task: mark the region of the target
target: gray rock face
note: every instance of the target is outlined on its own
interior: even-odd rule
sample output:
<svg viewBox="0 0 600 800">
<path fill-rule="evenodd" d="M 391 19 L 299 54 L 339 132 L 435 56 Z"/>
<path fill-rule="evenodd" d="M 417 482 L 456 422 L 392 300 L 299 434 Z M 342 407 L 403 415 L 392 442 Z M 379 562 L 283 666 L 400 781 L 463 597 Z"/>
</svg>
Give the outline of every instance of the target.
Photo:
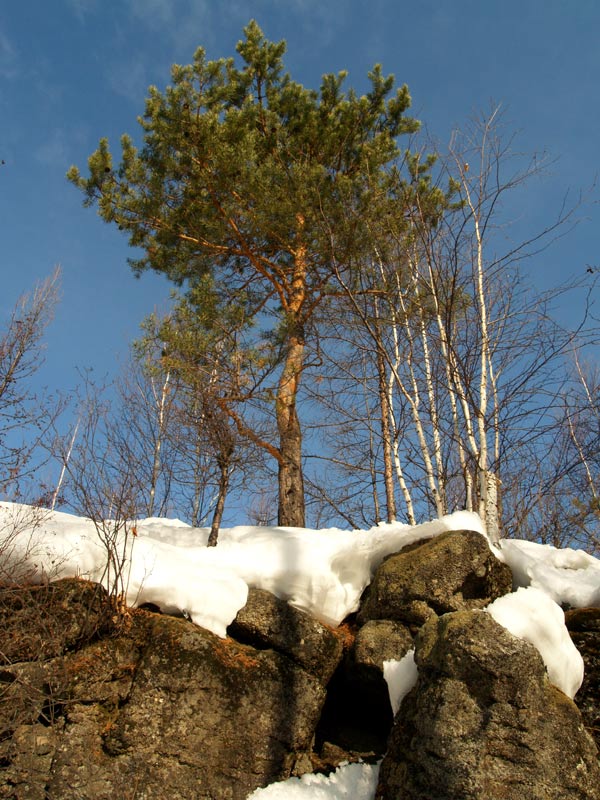
<svg viewBox="0 0 600 800">
<path fill-rule="evenodd" d="M 376 572 L 359 613 L 359 622 L 363 623 L 372 619 L 398 620 L 406 623 L 416 630 L 432 616 L 460 610 L 483 608 L 495 599 L 513 590 L 511 570 L 493 555 L 484 536 L 472 531 L 448 532 L 423 543 L 414 549 L 410 548 L 385 560 Z"/>
<path fill-rule="evenodd" d="M 376 670 L 383 678 L 383 662 L 387 660 L 400 660 L 413 646 L 413 639 L 407 627 L 401 623 L 390 620 L 369 620 L 358 632 L 351 653 L 351 659 L 352 665 L 357 672 L 361 673 Z"/>
<path fill-rule="evenodd" d="M 596 750 L 575 704 L 549 683 L 541 657 L 532 645 L 511 635 L 483 611 L 464 611 L 430 619 L 417 636 L 415 658 L 420 671 L 418 683 L 405 699 L 397 715 L 382 765 L 377 800 L 524 800 L 600 800 L 600 770 Z"/>
<path fill-rule="evenodd" d="M 253 588 L 249 590 L 247 603 L 227 630 L 235 639 L 259 648 L 272 648 L 286 656 L 314 675 L 324 684 L 328 682 L 339 662 L 342 654 L 342 641 L 333 632 L 309 615 L 291 606 L 286 602 L 263 590 Z"/>
<path fill-rule="evenodd" d="M 183 619 L 150 614 L 134 611 L 127 627 L 72 651 L 65 647 L 53 658 L 9 664 L 0 674 L 3 692 L 0 708 L 0 765 L 0 798 L 23 800 L 48 797 L 63 800 L 104 800 L 139 796 L 151 800 L 177 799 L 196 800 L 243 800 L 255 788 L 311 768 L 311 743 L 326 694 L 322 681 L 287 657 L 273 649 L 257 650 L 230 639 L 221 639 Z M 70 582 L 63 582 L 68 596 L 73 589 Z"/>
<path fill-rule="evenodd" d="M 581 712 L 585 723 L 600 750 L 600 608 L 588 608 L 574 609 L 566 612 L 565 621 L 573 641 L 583 658 L 585 669 L 583 683 L 575 698 L 575 702 Z"/>
</svg>

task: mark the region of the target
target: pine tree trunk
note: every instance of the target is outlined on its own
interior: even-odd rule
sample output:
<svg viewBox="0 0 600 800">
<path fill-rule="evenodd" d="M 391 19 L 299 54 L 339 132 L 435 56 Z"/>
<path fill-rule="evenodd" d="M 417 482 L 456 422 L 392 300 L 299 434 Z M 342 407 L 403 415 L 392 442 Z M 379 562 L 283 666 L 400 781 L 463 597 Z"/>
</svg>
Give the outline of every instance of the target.
<svg viewBox="0 0 600 800">
<path fill-rule="evenodd" d="M 297 398 L 304 364 L 305 344 L 303 317 L 308 267 L 306 244 L 304 240 L 305 217 L 299 212 L 296 216 L 297 228 L 297 248 L 294 253 L 294 268 L 284 307 L 288 318 L 288 334 L 285 361 L 279 382 L 276 400 L 276 418 L 279 436 L 278 521 L 279 526 L 305 527 L 305 509 L 302 458 L 302 433 L 297 411 Z"/>
<path fill-rule="evenodd" d="M 278 524 L 282 526 L 305 527 L 305 511 L 302 463 L 302 438 L 296 403 L 300 379 L 303 366 L 305 344 L 302 331 L 300 327 L 296 332 L 290 335 L 285 363 L 279 383 L 276 404 L 276 415 L 279 438 L 280 459 L 278 481 L 279 485 Z"/>
</svg>

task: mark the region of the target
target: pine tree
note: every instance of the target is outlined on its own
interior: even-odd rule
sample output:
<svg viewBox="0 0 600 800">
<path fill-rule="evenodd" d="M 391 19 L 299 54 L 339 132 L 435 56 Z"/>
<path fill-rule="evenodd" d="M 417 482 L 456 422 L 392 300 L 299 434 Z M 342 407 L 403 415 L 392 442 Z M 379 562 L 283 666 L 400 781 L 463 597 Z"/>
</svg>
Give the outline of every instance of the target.
<svg viewBox="0 0 600 800">
<path fill-rule="evenodd" d="M 122 161 L 116 168 L 106 138 L 89 159 L 89 177 L 85 177 L 73 166 L 67 177 L 85 193 L 85 204 L 97 204 L 100 217 L 128 233 L 130 245 L 143 249 L 143 256 L 130 262 L 137 274 L 150 268 L 191 289 L 209 276 L 223 302 L 234 303 L 243 295 L 246 320 L 265 334 L 280 365 L 274 400 L 278 442 L 270 451 L 277 459 L 279 471 L 279 524 L 303 526 L 305 521 L 302 464 L 302 434 L 296 405 L 305 359 L 307 337 L 312 333 L 315 313 L 336 291 L 335 278 L 369 250 L 369 227 L 366 222 L 376 197 L 384 195 L 390 167 L 399 155 L 398 136 L 416 131 L 419 123 L 404 115 L 411 102 L 407 86 L 394 90 L 394 76 L 385 77 L 378 65 L 369 74 L 370 90 L 362 96 L 344 88 L 346 73 L 324 75 L 319 92 L 303 87 L 284 72 L 285 42 L 269 43 L 254 20 L 244 29 L 245 38 L 236 45 L 242 66 L 232 58 L 208 61 L 204 49 L 197 49 L 192 65 L 172 67 L 172 84 L 164 93 L 151 86 L 144 116 L 139 120 L 144 132 L 144 146 L 138 150 L 129 136 L 122 136 Z"/>
</svg>

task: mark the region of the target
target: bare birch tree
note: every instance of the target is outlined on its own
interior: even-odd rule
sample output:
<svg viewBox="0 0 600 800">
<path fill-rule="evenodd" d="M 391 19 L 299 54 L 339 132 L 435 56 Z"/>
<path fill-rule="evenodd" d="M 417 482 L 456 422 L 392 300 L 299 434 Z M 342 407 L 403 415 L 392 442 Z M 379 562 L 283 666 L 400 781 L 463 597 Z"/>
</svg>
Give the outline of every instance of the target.
<svg viewBox="0 0 600 800">
<path fill-rule="evenodd" d="M 448 155 L 439 161 L 440 180 L 446 184 L 446 205 L 431 203 L 431 185 L 413 193 L 409 202 L 401 202 L 402 216 L 384 215 L 373 239 L 372 262 L 363 264 L 359 288 L 337 275 L 346 295 L 344 346 L 337 335 L 331 363 L 345 353 L 346 389 L 350 383 L 361 384 L 363 369 L 351 355 L 358 350 L 371 358 L 371 406 L 389 419 L 381 429 L 379 475 L 389 511 L 390 445 L 397 496 L 404 500 L 399 516 L 411 522 L 463 508 L 479 512 L 493 538 L 514 530 L 514 510 L 519 506 L 511 491 L 527 450 L 527 464 L 544 458 L 566 377 L 565 360 L 578 337 L 585 337 L 582 327 L 576 332 L 563 329 L 552 319 L 552 304 L 569 286 L 541 294 L 526 285 L 521 264 L 544 250 L 570 227 L 575 209 L 563 207 L 551 224 L 520 242 L 510 243 L 504 199 L 542 172 L 543 158 L 523 159 L 503 133 L 500 112 L 495 108 L 488 117 L 481 116 L 463 133 L 454 134 Z M 338 422 L 350 425 L 348 404 L 338 404 Z M 385 403 L 381 392 L 383 371 L 388 391 Z M 365 455 L 373 450 L 364 431 Z M 412 164 L 413 173 L 419 177 L 419 163 Z"/>
</svg>

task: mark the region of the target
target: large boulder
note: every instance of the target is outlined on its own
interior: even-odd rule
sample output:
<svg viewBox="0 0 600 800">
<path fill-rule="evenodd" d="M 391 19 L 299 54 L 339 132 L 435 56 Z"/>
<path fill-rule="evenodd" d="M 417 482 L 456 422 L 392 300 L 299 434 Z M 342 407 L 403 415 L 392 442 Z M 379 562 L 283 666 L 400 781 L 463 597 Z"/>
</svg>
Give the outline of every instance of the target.
<svg viewBox="0 0 600 800">
<path fill-rule="evenodd" d="M 485 537 L 474 531 L 456 531 L 445 533 L 387 558 L 376 571 L 374 578 L 364 597 L 358 617 L 361 624 L 373 619 L 397 620 L 406 623 L 415 631 L 431 617 L 450 612 L 481 608 L 512 590 L 512 574 L 509 568 L 494 556 Z"/>
<path fill-rule="evenodd" d="M 432 618 L 417 635 L 415 657 L 419 672 L 417 684 L 405 698 L 396 717 L 387 754 L 382 762 L 377 800 L 430 800 L 438 797 L 447 800 L 594 800 L 600 799 L 600 772 L 596 748 L 574 703 L 549 682 L 542 659 L 532 644 L 511 635 L 484 611 L 463 611 Z"/>
<path fill-rule="evenodd" d="M 283 654 L 272 649 L 258 650 L 230 639 L 222 639 L 184 619 L 137 611 L 109 636 L 90 641 L 49 658 L 6 664 L 0 673 L 4 698 L 0 708 L 0 764 L 0 798 L 23 799 L 53 797 L 69 800 L 99 800 L 142 795 L 148 800 L 169 798 L 242 800 L 255 788 L 311 769 L 312 740 L 326 694 L 321 680 Z M 42 609 L 31 618 L 43 622 Z"/>
<path fill-rule="evenodd" d="M 373 675 L 377 675 L 383 679 L 383 665 L 385 660 L 400 660 L 413 646 L 413 639 L 407 627 L 401 623 L 391 620 L 381 620 L 377 619 L 369 621 L 358 630 L 350 655 L 350 668 L 358 675 L 365 676 L 366 680 Z"/>
<path fill-rule="evenodd" d="M 315 676 L 324 684 L 328 682 L 339 662 L 342 654 L 342 641 L 335 633 L 308 614 L 291 606 L 285 601 L 264 590 L 250 588 L 246 605 L 239 611 L 234 621 L 228 628 L 228 633 L 237 640 L 259 649 L 273 649 L 283 654 Z"/>
</svg>

